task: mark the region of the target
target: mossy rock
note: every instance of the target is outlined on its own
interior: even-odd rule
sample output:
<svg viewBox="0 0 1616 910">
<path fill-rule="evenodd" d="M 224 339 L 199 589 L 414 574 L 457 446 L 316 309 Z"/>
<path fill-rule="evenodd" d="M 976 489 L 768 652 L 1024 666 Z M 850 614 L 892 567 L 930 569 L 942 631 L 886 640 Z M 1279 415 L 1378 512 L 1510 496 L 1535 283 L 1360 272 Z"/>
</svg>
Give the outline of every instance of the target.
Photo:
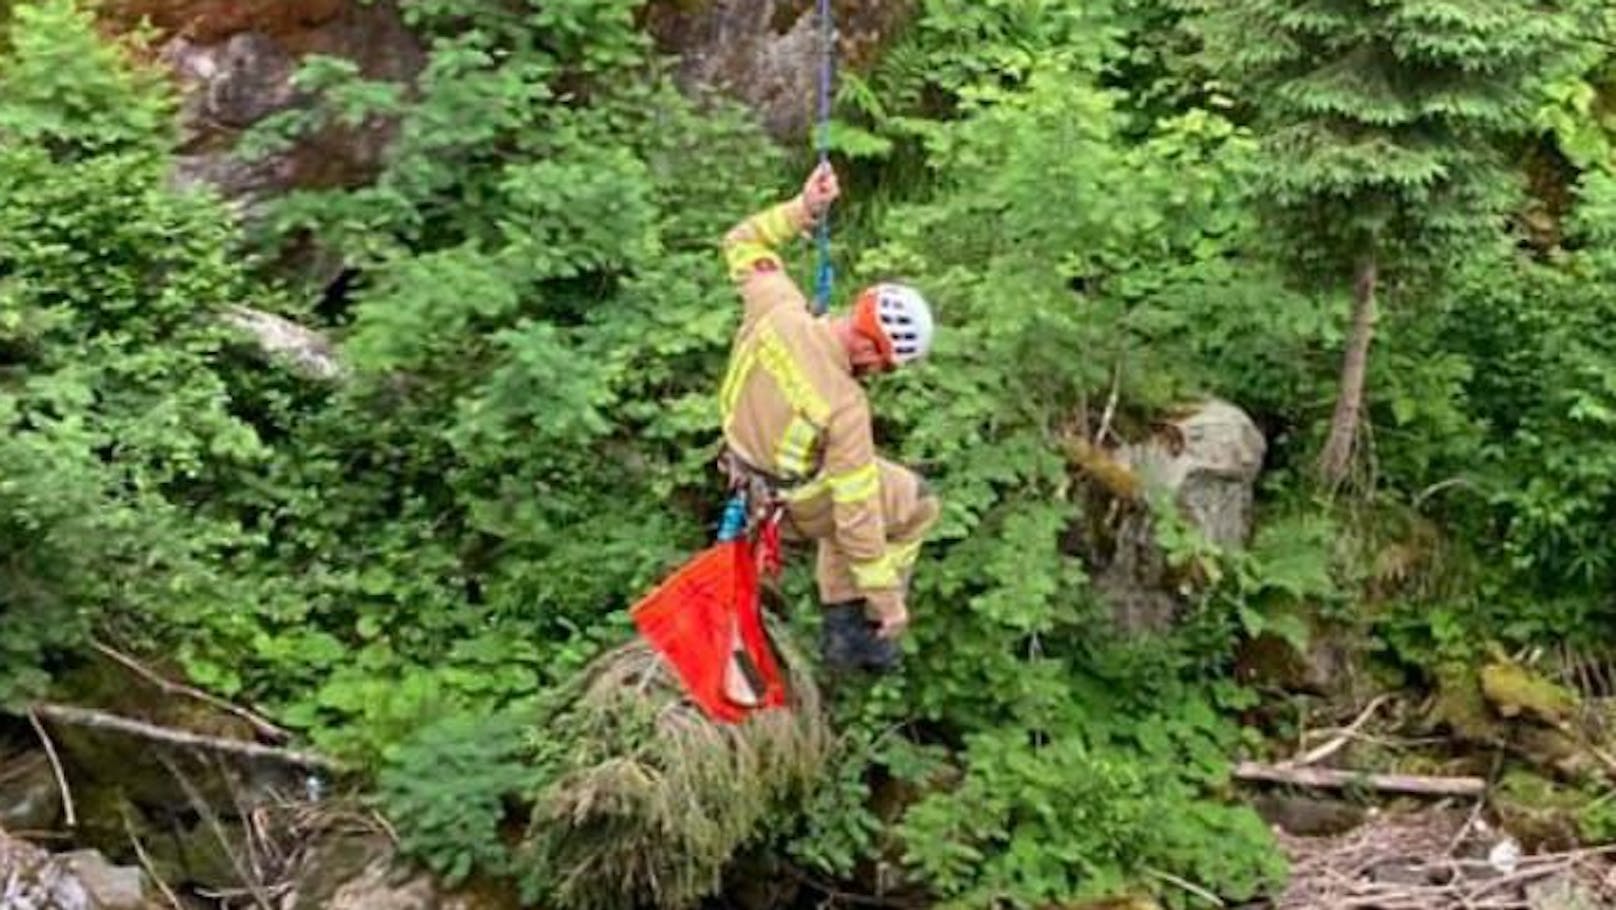
<svg viewBox="0 0 1616 910">
<path fill-rule="evenodd" d="M 1561 786 L 1546 778 L 1528 771 L 1516 770 L 1507 772 L 1491 796 L 1502 826 L 1529 852 L 1563 851 L 1575 847 L 1579 840 L 1579 813 L 1588 800 L 1587 794 L 1579 790 Z"/>
<path fill-rule="evenodd" d="M 1065 904 L 1048 910 L 1161 910 L 1161 905 L 1152 898 L 1134 897 L 1113 898 L 1096 901 L 1087 901 L 1075 904 Z"/>
<path fill-rule="evenodd" d="M 1492 710 L 1484 693 L 1478 674 L 1474 668 L 1466 664 L 1454 662 L 1436 667 L 1437 694 L 1426 718 L 1433 725 L 1446 728 L 1457 738 L 1467 742 L 1494 745 L 1502 744 L 1508 735 L 1506 727 Z"/>
<path fill-rule="evenodd" d="M 1523 716 L 1554 726 L 1564 723 L 1571 718 L 1578 706 L 1578 700 L 1572 692 L 1536 674 L 1518 664 L 1507 661 L 1497 661 L 1482 668 L 1479 674 L 1481 689 L 1486 699 L 1503 718 L 1511 718 Z"/>
</svg>

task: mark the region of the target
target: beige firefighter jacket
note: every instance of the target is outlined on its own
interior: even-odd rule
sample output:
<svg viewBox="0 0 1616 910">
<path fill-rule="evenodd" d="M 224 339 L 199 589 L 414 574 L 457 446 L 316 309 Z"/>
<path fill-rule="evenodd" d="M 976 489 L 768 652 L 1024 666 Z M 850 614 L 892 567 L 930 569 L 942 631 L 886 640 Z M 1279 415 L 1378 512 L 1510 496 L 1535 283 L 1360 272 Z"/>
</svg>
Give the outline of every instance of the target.
<svg viewBox="0 0 1616 910">
<path fill-rule="evenodd" d="M 900 604 L 901 553 L 889 552 L 868 401 L 846 353 L 826 320 L 814 317 L 802 292 L 787 274 L 776 248 L 809 227 L 813 221 L 799 197 L 750 217 L 726 234 L 723 244 L 726 266 L 744 301 L 744 313 L 719 395 L 724 437 L 730 449 L 752 467 L 773 476 L 787 489 L 788 501 L 803 502 L 828 495 L 832 504 L 833 523 L 829 541 L 846 561 L 859 595 L 868 599 L 871 609 L 882 614 Z"/>
</svg>

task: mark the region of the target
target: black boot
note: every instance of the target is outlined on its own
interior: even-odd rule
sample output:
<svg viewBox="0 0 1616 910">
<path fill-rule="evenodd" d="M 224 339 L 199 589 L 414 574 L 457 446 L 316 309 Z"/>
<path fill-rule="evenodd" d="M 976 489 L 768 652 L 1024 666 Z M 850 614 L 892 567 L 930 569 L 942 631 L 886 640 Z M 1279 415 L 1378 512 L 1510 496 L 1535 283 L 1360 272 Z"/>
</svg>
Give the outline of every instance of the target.
<svg viewBox="0 0 1616 910">
<path fill-rule="evenodd" d="M 878 673 L 894 670 L 901 664 L 901 650 L 896 641 L 881 639 L 876 635 L 877 625 L 866 617 L 864 600 L 825 605 L 821 637 L 821 651 L 824 664 L 829 668 L 838 671 L 861 669 Z"/>
<path fill-rule="evenodd" d="M 861 601 L 827 604 L 823 609 L 820 642 L 822 661 L 827 668 L 837 672 L 843 672 L 855 669 L 859 666 L 863 640 L 858 629 L 864 620 Z"/>
</svg>

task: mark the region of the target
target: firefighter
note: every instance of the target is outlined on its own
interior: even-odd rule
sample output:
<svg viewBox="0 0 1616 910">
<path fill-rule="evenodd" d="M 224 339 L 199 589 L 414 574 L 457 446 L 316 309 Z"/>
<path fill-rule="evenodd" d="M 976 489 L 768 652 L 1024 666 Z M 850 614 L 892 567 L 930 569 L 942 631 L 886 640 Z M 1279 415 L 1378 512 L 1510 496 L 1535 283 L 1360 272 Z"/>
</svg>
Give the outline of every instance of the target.
<svg viewBox="0 0 1616 910">
<path fill-rule="evenodd" d="M 817 542 L 817 589 L 825 611 L 820 646 L 827 667 L 887 672 L 900 665 L 899 637 L 909 623 L 906 595 L 910 574 L 923 539 L 939 515 L 939 503 L 916 473 L 876 456 L 864 381 L 926 357 L 935 327 L 929 305 L 917 290 L 901 284 L 884 282 L 861 290 L 845 314 L 815 317 L 803 293 L 786 272 L 777 248 L 813 227 L 839 195 L 837 176 L 828 164 L 818 166 L 795 197 L 748 218 L 728 232 L 722 243 L 726 267 L 745 305 L 720 393 L 724 446 L 721 462 L 735 488 L 761 485 L 783 509 L 782 537 Z"/>
</svg>

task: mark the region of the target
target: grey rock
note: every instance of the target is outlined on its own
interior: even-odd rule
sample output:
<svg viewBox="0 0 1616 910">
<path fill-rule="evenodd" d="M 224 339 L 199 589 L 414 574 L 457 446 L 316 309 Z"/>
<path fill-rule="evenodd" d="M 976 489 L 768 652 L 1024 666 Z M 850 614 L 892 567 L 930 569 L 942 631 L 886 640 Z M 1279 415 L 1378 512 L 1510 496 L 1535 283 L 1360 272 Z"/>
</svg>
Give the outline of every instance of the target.
<svg viewBox="0 0 1616 910">
<path fill-rule="evenodd" d="M 265 354 L 288 365 L 293 371 L 308 378 L 323 380 L 343 379 L 347 372 L 333 345 L 325 336 L 276 315 L 241 306 L 230 307 L 223 318 L 226 323 L 251 335 Z"/>
<path fill-rule="evenodd" d="M 1134 473 L 1146 488 L 1164 492 L 1187 521 L 1218 547 L 1235 548 L 1245 545 L 1251 534 L 1255 482 L 1266 454 L 1266 441 L 1250 417 L 1235 405 L 1214 398 L 1164 422 L 1148 440 L 1120 447 L 1111 457 Z M 1158 632 L 1170 628 L 1194 582 L 1175 575 L 1155 540 L 1154 521 L 1147 508 L 1135 507 L 1125 512 L 1112 533 L 1113 543 L 1090 573 L 1096 589 L 1110 607 L 1118 627 L 1130 632 Z"/>
<path fill-rule="evenodd" d="M 56 856 L 0 830 L 0 906 L 8 910 L 144 910 L 148 905 L 142 891 L 142 873 L 137 869 L 111 866 L 98 852 L 84 851 Z"/>
<path fill-rule="evenodd" d="M 375 176 L 394 132 L 392 123 L 379 122 L 353 127 L 329 126 L 279 153 L 251 161 L 236 152 L 241 133 L 277 113 L 307 106 L 311 101 L 294 86 L 294 78 L 303 58 L 314 53 L 354 60 L 363 78 L 410 83 L 425 65 L 425 54 L 417 39 L 403 23 L 394 3 L 345 0 L 332 4 L 332 13 L 287 36 L 262 30 L 270 25 L 245 20 L 240 30 L 225 34 L 178 32 L 164 44 L 159 55 L 176 76 L 182 96 L 179 118 L 183 145 L 170 181 L 180 188 L 212 187 L 234 203 L 240 217 L 252 221 L 267 199 L 292 189 L 360 184 Z"/>
<path fill-rule="evenodd" d="M 1610 906 L 1588 887 L 1565 873 L 1530 884 L 1525 887 L 1525 896 L 1529 910 L 1601 910 Z"/>
<path fill-rule="evenodd" d="M 80 883 L 90 900 L 90 906 L 99 910 L 140 910 L 146 905 L 143 893 L 143 873 L 139 868 L 114 866 L 98 851 L 84 850 L 59 855 L 53 858 L 62 869 Z"/>
<path fill-rule="evenodd" d="M 1266 441 L 1247 413 L 1226 401 L 1210 400 L 1185 416 L 1167 422 L 1176 439 L 1156 437 L 1143 444 L 1124 448 L 1123 456 L 1146 483 L 1176 493 L 1176 501 L 1191 522 L 1215 545 L 1228 548 L 1242 545 L 1251 534 L 1253 489 L 1266 452 Z"/>
<path fill-rule="evenodd" d="M 293 888 L 283 897 L 277 910 L 514 910 L 514 902 L 492 895 L 447 891 L 428 873 L 403 861 L 383 835 L 339 835 L 329 838 L 310 851 L 295 874 Z"/>
<path fill-rule="evenodd" d="M 1252 799 L 1253 808 L 1270 826 L 1276 826 L 1295 836 L 1314 837 L 1337 835 L 1353 830 L 1363 824 L 1367 817 L 1366 810 L 1361 806 L 1348 802 L 1330 798 L 1280 792 L 1265 792 Z"/>
<path fill-rule="evenodd" d="M 0 828 L 21 831 L 41 831 L 53 828 L 61 817 L 62 809 L 60 791 L 46 755 L 42 752 L 31 752 L 17 757 L 0 768 Z"/>
</svg>

